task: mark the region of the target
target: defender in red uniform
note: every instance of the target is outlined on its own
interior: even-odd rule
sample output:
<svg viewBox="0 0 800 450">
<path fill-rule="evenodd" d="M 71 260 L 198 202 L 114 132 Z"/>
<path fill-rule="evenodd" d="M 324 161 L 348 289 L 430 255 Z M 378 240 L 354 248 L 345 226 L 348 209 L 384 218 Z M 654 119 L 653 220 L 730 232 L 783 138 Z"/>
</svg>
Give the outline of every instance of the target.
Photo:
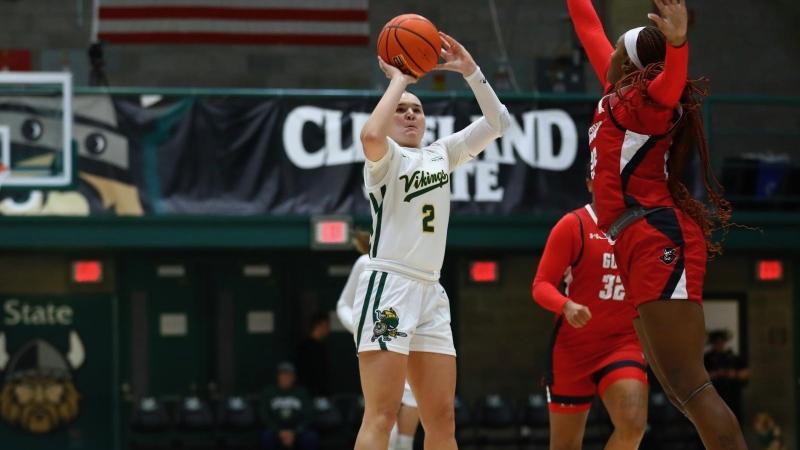
<svg viewBox="0 0 800 450">
<path fill-rule="evenodd" d="M 637 449 L 643 436 L 647 420 L 647 381 L 644 357 L 632 323 L 636 313 L 632 304 L 627 302 L 612 248 L 605 235 L 598 227 L 593 203 L 566 214 L 552 229 L 538 267 L 532 290 L 535 302 L 557 315 L 546 382 L 550 415 L 550 448 L 581 448 L 587 416 L 596 393 L 602 399 L 614 425 L 614 431 L 606 447 L 613 449 Z M 565 286 L 563 295 L 557 288 L 563 281 Z M 586 181 L 591 192 L 591 180 Z"/>
<path fill-rule="evenodd" d="M 746 449 L 737 420 L 715 391 L 703 366 L 705 331 L 701 300 L 707 253 L 719 253 L 719 245 L 711 241 L 711 232 L 716 224 L 726 225 L 730 217 L 730 206 L 712 186 L 719 186 L 710 169 L 707 145 L 703 131 L 700 100 L 706 93 L 693 82 L 687 82 L 688 54 L 687 31 L 688 16 L 684 0 L 653 0 L 660 13 L 647 15 L 658 26 L 632 29 L 619 38 L 615 49 L 608 41 L 590 0 L 566 0 L 579 38 L 606 93 L 598 105 L 589 136 L 592 164 L 592 174 L 600 227 L 615 244 L 614 251 L 628 298 L 636 305 L 639 317 L 634 324 L 650 364 L 670 399 L 694 423 L 707 449 Z M 681 172 L 693 149 L 697 151 L 707 195 L 713 207 L 709 209 L 692 197 L 681 181 Z"/>
</svg>

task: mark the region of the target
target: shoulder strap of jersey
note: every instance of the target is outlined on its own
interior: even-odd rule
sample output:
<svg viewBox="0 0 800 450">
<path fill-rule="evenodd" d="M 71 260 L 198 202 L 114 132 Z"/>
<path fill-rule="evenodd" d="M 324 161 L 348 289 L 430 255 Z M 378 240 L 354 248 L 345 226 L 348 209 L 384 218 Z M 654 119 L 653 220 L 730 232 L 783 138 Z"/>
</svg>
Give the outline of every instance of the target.
<svg viewBox="0 0 800 450">
<path fill-rule="evenodd" d="M 580 244 L 580 248 L 577 256 L 575 260 L 571 264 L 572 267 L 575 267 L 580 261 L 582 257 L 584 246 L 584 231 L 583 222 L 580 216 L 577 212 L 574 211 L 570 213 L 576 216 L 579 226 Z"/>
</svg>

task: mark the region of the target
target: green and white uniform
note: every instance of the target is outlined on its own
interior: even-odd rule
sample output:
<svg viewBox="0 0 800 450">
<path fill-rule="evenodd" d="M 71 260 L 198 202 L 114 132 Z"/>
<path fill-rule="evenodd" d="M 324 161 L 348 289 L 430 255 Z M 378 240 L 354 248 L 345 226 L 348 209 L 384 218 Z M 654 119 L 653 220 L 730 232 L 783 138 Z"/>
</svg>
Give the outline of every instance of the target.
<svg viewBox="0 0 800 450">
<path fill-rule="evenodd" d="M 465 78 L 475 95 L 484 116 L 457 133 L 443 138 L 422 149 L 405 148 L 388 138 L 388 151 L 380 161 L 366 161 L 364 172 L 365 184 L 371 207 L 373 230 L 369 261 L 359 279 L 353 311 L 357 351 L 390 350 L 406 354 L 410 351 L 423 351 L 455 355 L 450 324 L 449 299 L 438 281 L 445 250 L 450 209 L 450 174 L 460 165 L 472 160 L 492 141 L 501 136 L 510 124 L 510 115 L 486 81 L 479 69 Z"/>
</svg>

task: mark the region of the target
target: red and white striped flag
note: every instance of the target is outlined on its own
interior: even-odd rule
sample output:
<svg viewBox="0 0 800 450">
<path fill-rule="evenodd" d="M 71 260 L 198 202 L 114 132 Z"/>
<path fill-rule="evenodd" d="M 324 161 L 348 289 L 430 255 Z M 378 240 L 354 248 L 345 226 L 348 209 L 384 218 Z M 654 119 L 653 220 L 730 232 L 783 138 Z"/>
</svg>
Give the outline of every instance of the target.
<svg viewBox="0 0 800 450">
<path fill-rule="evenodd" d="M 368 0 L 101 0 L 97 9 L 97 35 L 100 40 L 115 44 L 263 44 L 330 45 L 362 46 L 369 44 Z"/>
</svg>

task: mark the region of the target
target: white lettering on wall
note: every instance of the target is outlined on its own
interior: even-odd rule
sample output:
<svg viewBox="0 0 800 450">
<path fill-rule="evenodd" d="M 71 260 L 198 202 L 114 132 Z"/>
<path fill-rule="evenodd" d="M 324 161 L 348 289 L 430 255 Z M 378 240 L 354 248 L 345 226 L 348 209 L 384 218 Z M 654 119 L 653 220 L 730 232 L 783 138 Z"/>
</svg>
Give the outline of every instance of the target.
<svg viewBox="0 0 800 450">
<path fill-rule="evenodd" d="M 3 324 L 7 326 L 24 325 L 71 325 L 73 318 L 73 312 L 72 308 L 66 305 L 57 305 L 50 303 L 43 305 L 32 305 L 16 299 L 9 299 L 4 302 L 3 307 Z"/>
<path fill-rule="evenodd" d="M 504 189 L 499 183 L 500 164 L 513 165 L 520 161 L 533 168 L 560 172 L 571 167 L 577 155 L 578 137 L 575 123 L 565 111 L 556 109 L 524 112 L 521 116 L 521 122 L 512 117 L 511 126 L 501 138 L 488 146 L 479 158 L 462 166 L 453 173 L 452 188 L 454 201 L 467 201 L 498 202 L 502 201 Z M 288 158 L 298 168 L 309 169 L 362 162 L 364 158 L 359 136 L 361 128 L 369 117 L 369 113 L 350 113 L 348 117 L 338 110 L 325 109 L 313 106 L 299 106 L 288 113 L 282 132 L 283 144 Z M 426 131 L 422 144 L 428 145 L 437 139 L 454 133 L 455 116 L 426 116 Z M 324 134 L 324 145 L 320 148 L 309 148 L 303 138 L 303 132 L 308 126 L 315 127 L 320 134 Z M 469 178 L 474 180 L 473 193 L 469 192 Z M 560 144 L 556 149 L 556 135 Z M 474 116 L 471 120 L 476 120 L 481 116 Z M 350 136 L 344 136 L 345 129 Z M 348 121 L 352 126 L 345 126 Z"/>
</svg>

